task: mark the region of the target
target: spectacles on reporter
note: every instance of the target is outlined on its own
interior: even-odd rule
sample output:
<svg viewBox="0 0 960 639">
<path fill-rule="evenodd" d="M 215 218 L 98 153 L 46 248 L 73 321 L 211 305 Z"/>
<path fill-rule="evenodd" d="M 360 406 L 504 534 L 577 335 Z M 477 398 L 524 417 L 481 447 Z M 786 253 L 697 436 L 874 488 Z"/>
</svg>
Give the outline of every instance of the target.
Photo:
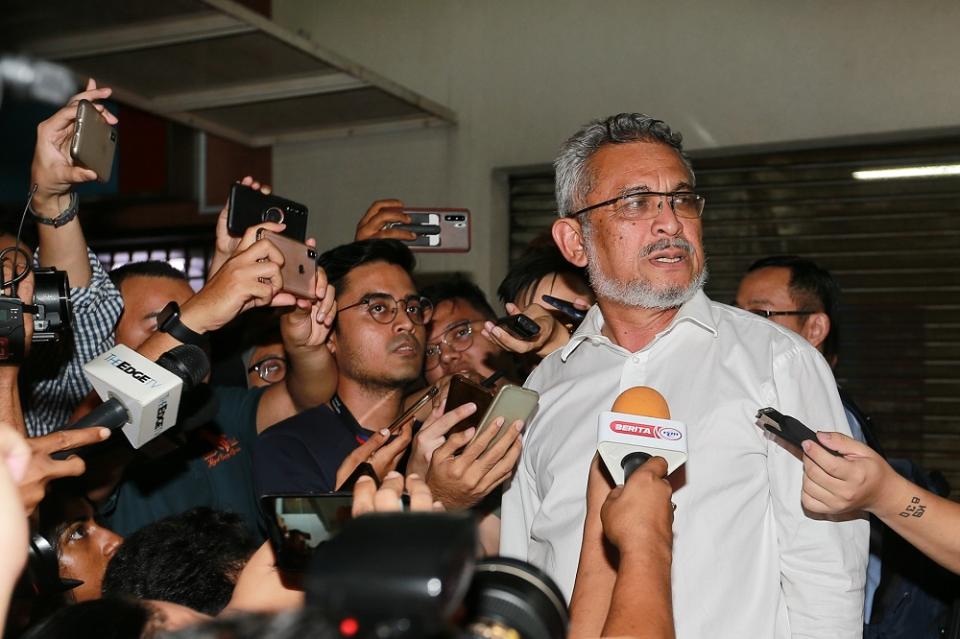
<svg viewBox="0 0 960 639">
<path fill-rule="evenodd" d="M 272 355 L 266 357 L 251 365 L 247 370 L 248 374 L 256 372 L 260 379 L 270 384 L 273 384 L 284 380 L 287 369 L 287 362 L 286 358 L 280 356 Z"/>
<path fill-rule="evenodd" d="M 433 312 L 433 306 L 429 299 L 421 296 L 411 295 L 399 300 L 387 294 L 371 294 L 365 296 L 358 302 L 339 309 L 338 314 L 354 308 L 363 307 L 372 319 L 382 324 L 391 324 L 397 316 L 398 309 L 402 307 L 410 321 L 417 325 L 424 325 L 431 320 Z"/>
<path fill-rule="evenodd" d="M 473 322 L 469 320 L 462 320 L 448 327 L 442 334 L 439 342 L 427 344 L 425 351 L 425 370 L 431 370 L 440 364 L 442 351 L 445 346 L 455 352 L 464 352 L 473 345 Z"/>
</svg>

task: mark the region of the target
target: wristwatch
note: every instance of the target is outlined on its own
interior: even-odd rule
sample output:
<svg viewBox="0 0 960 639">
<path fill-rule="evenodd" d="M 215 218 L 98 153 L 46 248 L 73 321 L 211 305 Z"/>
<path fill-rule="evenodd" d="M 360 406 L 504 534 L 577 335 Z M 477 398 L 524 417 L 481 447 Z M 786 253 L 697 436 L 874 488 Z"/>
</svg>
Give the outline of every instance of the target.
<svg viewBox="0 0 960 639">
<path fill-rule="evenodd" d="M 159 331 L 167 333 L 179 341 L 186 344 L 190 344 L 202 347 L 207 345 L 208 341 L 207 337 L 194 331 L 182 323 L 180 316 L 180 308 L 178 303 L 174 301 L 170 301 L 159 313 L 157 317 L 157 326 Z"/>
</svg>

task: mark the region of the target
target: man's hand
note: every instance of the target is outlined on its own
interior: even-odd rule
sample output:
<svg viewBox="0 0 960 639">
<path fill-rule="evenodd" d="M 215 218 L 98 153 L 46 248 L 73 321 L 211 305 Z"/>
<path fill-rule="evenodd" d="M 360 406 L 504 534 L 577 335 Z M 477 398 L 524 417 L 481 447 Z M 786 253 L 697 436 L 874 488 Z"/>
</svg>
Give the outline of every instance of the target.
<svg viewBox="0 0 960 639">
<path fill-rule="evenodd" d="M 820 442 L 829 449 L 842 453 L 842 457 L 834 456 L 815 443 L 808 441 L 803 442 L 803 458 L 804 472 L 801 501 L 804 508 L 811 513 L 836 515 L 861 510 L 875 513 L 887 486 L 893 485 L 891 480 L 896 478 L 896 473 L 879 455 L 868 446 L 841 433 L 831 432 L 818 432 L 817 436 Z"/>
<path fill-rule="evenodd" d="M 39 215 L 49 218 L 56 218 L 69 204 L 68 196 L 73 185 L 97 180 L 96 172 L 76 165 L 70 154 L 70 146 L 73 135 L 79 101 L 85 99 L 94 103 L 95 108 L 101 113 L 109 124 L 115 125 L 119 122 L 116 117 L 95 101 L 105 99 L 111 95 L 112 90 L 108 88 L 98 88 L 92 77 L 88 82 L 86 90 L 72 97 L 68 103 L 50 118 L 39 125 L 37 131 L 37 142 L 31 168 L 31 183 L 37 186 L 32 202 L 32 208 Z"/>
<path fill-rule="evenodd" d="M 31 514 L 44 496 L 48 482 L 65 477 L 77 477 L 83 475 L 86 469 L 83 459 L 77 456 L 71 456 L 64 460 L 56 460 L 51 457 L 52 453 L 73 449 L 102 442 L 110 437 L 111 432 L 108 428 L 95 427 L 89 428 L 54 432 L 48 435 L 27 439 L 32 455 L 27 469 L 19 483 L 20 493 L 27 515 Z"/>
<path fill-rule="evenodd" d="M 481 334 L 495 344 L 505 350 L 520 354 L 527 353 L 534 353 L 541 358 L 545 357 L 555 350 L 564 347 L 570 338 L 570 333 L 565 325 L 552 313 L 537 303 L 533 303 L 522 310 L 513 303 L 508 302 L 505 307 L 510 315 L 514 315 L 522 313 L 537 323 L 540 327 L 540 332 L 531 340 L 523 340 L 510 335 L 506 330 L 490 321 L 485 322 Z"/>
<path fill-rule="evenodd" d="M 673 508 L 671 503 L 672 489 L 667 479 L 667 463 L 662 457 L 653 457 L 635 470 L 623 486 L 617 486 L 610 491 L 601 509 L 600 514 L 605 537 L 625 555 L 638 550 L 646 552 L 652 548 L 669 550 L 672 546 L 672 532 Z"/>
<path fill-rule="evenodd" d="M 224 205 L 219 214 L 216 229 L 216 236 L 215 251 L 208 272 L 208 279 L 213 276 L 232 255 L 237 250 L 242 238 L 231 236 L 228 231 L 228 201 Z M 269 185 L 262 184 L 251 176 L 245 176 L 239 183 L 267 195 L 271 194 L 272 190 Z M 256 227 L 279 233 L 285 229 L 285 224 L 269 222 L 264 222 Z"/>
<path fill-rule="evenodd" d="M 352 516 L 357 517 L 370 512 L 396 512 L 402 510 L 402 496 L 404 492 L 404 477 L 398 472 L 392 471 L 386 475 L 379 489 L 373 479 L 367 476 L 360 477 L 355 484 L 353 491 Z M 416 474 L 409 474 L 406 478 L 406 493 L 409 497 L 409 511 L 414 512 L 443 511 L 443 505 L 438 501 L 433 500 L 432 494 L 427 484 Z"/>
<path fill-rule="evenodd" d="M 446 436 L 450 429 L 472 414 L 476 413 L 476 405 L 472 402 L 459 406 L 454 411 L 444 412 L 445 401 L 438 406 L 434 408 L 424 422 L 414 439 L 411 454 L 407 466 L 407 473 L 427 476 L 434 452 L 446 442 Z"/>
<path fill-rule="evenodd" d="M 254 307 L 267 306 L 288 306 L 297 304 L 297 298 L 288 293 L 281 293 L 283 283 L 280 269 L 284 262 L 283 253 L 267 239 L 256 240 L 256 226 L 248 228 L 234 255 L 210 278 L 202 289 L 182 306 L 181 319 L 187 327 L 201 334 L 219 329 L 244 311 Z"/>
<path fill-rule="evenodd" d="M 475 429 L 471 428 L 451 436 L 432 455 L 426 480 L 437 499 L 448 509 L 462 509 L 474 506 L 511 475 L 520 456 L 521 448 L 520 434 L 524 423 L 519 419 L 509 426 L 505 425 L 502 417 L 497 417 L 476 439 L 471 442 Z M 509 429 L 494 445 L 490 444 L 502 428 Z M 463 447 L 462 453 L 456 454 Z"/>
<path fill-rule="evenodd" d="M 392 223 L 407 224 L 411 222 L 410 216 L 397 209 L 401 209 L 405 206 L 400 200 L 392 199 L 385 199 L 373 202 L 358 224 L 355 236 L 355 241 L 371 239 L 382 239 L 415 240 L 417 236 L 412 232 L 395 229 L 383 228 L 388 224 Z"/>
<path fill-rule="evenodd" d="M 297 306 L 281 317 L 281 331 L 285 349 L 288 353 L 296 351 L 307 352 L 323 348 L 336 315 L 336 304 L 334 287 L 328 283 L 324 270 L 318 267 L 317 272 L 316 301 L 311 303 L 306 300 L 297 300 Z"/>
<path fill-rule="evenodd" d="M 383 478 L 396 467 L 410 443 L 412 438 L 412 419 L 401 428 L 399 433 L 391 439 L 390 431 L 385 428 L 371 435 L 367 441 L 349 454 L 341 464 L 337 471 L 336 480 L 336 485 L 339 490 L 343 483 L 351 475 L 360 463 L 367 462 L 374 468 L 378 478 Z"/>
</svg>

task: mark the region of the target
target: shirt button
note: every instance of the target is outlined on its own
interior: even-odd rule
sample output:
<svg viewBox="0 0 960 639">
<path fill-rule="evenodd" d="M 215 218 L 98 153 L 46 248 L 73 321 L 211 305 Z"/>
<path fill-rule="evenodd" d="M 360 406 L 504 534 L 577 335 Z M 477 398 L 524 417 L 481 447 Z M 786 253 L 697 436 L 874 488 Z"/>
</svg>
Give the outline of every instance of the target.
<svg viewBox="0 0 960 639">
<path fill-rule="evenodd" d="M 632 357 L 632 361 L 635 363 L 640 363 L 641 359 L 639 355 L 635 355 Z"/>
</svg>

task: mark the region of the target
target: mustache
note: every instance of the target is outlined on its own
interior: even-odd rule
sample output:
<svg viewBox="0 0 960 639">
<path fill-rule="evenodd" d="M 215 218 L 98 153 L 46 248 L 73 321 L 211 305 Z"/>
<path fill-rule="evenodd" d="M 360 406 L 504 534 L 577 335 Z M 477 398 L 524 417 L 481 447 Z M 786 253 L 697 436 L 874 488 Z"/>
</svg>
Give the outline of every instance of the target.
<svg viewBox="0 0 960 639">
<path fill-rule="evenodd" d="M 391 352 L 405 346 L 409 346 L 418 351 L 423 351 L 423 347 L 417 338 L 410 334 L 400 334 L 390 342 L 388 347 Z"/>
<path fill-rule="evenodd" d="M 674 238 L 664 238 L 653 243 L 643 247 L 640 252 L 640 257 L 646 257 L 656 252 L 674 248 L 682 250 L 689 255 L 693 252 L 693 247 L 691 243 L 680 237 Z"/>
</svg>

